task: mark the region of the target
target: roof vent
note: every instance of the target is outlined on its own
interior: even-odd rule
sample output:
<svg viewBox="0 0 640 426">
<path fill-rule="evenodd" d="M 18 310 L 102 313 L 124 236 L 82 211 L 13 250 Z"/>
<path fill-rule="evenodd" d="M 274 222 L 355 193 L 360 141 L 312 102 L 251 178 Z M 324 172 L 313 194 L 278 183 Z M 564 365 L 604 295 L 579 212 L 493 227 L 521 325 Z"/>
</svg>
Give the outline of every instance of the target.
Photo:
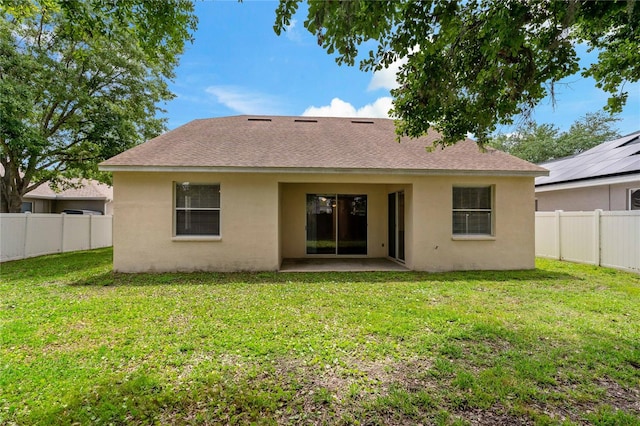
<svg viewBox="0 0 640 426">
<path fill-rule="evenodd" d="M 295 119 L 294 122 L 309 123 L 317 123 L 318 121 L 319 120 L 311 119 Z"/>
<path fill-rule="evenodd" d="M 273 120 L 269 118 L 248 118 L 248 121 L 268 122 L 270 122 Z"/>
<path fill-rule="evenodd" d="M 374 124 L 374 122 L 373 121 L 361 120 L 351 120 L 351 123 L 358 124 Z"/>
</svg>

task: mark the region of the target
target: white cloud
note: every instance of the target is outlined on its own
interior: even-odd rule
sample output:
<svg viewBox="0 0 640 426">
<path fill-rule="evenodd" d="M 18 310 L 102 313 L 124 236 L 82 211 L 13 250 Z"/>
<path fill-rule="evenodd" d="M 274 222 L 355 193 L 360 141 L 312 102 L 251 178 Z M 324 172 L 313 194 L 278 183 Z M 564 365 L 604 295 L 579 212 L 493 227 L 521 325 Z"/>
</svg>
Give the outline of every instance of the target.
<svg viewBox="0 0 640 426">
<path fill-rule="evenodd" d="M 378 71 L 375 71 L 367 89 L 369 91 L 380 89 L 385 89 L 389 90 L 397 88 L 396 76 L 399 71 L 401 66 L 407 63 L 407 58 L 403 58 L 394 62 L 388 67 Z"/>
<path fill-rule="evenodd" d="M 328 106 L 317 107 L 313 106 L 309 107 L 303 112 L 303 116 L 345 117 L 389 118 L 389 111 L 392 107 L 392 97 L 381 97 L 371 104 L 368 104 L 358 109 L 356 109 L 353 105 L 338 98 L 334 98 Z"/>
<path fill-rule="evenodd" d="M 210 86 L 205 89 L 205 92 L 215 97 L 218 102 L 231 109 L 242 114 L 256 115 L 261 114 L 279 114 L 280 108 L 280 102 L 276 97 L 257 92 L 253 92 L 240 87 L 232 86 Z"/>
<path fill-rule="evenodd" d="M 300 32 L 298 28 L 296 28 L 297 21 L 296 19 L 292 19 L 290 24 L 285 26 L 284 29 L 284 33 L 287 38 L 291 41 L 296 42 L 301 42 L 301 36 Z"/>
</svg>

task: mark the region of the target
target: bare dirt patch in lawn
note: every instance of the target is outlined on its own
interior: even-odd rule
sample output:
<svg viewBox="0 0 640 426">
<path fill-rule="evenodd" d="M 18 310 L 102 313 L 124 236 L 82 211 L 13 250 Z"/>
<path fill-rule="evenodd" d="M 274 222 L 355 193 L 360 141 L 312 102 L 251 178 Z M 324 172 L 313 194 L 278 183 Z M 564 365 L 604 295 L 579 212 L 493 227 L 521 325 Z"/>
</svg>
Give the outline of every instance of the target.
<svg viewBox="0 0 640 426">
<path fill-rule="evenodd" d="M 615 381 L 608 379 L 601 379 L 596 383 L 605 390 L 607 396 L 606 401 L 615 408 L 620 409 L 638 414 L 640 414 L 640 388 L 625 388 Z"/>
<path fill-rule="evenodd" d="M 528 405 L 536 412 L 544 414 L 556 421 L 562 422 L 569 421 L 577 423 L 583 423 L 586 421 L 585 416 L 591 413 L 595 413 L 600 409 L 607 406 L 616 411 L 619 410 L 627 413 L 640 414 L 640 389 L 636 388 L 628 388 L 608 378 L 599 378 L 593 384 L 599 387 L 602 391 L 602 396 L 596 398 L 586 399 L 579 397 L 570 397 L 570 395 L 578 395 L 581 393 L 578 385 L 571 383 L 565 383 L 555 386 L 551 390 L 560 394 L 567 396 L 566 400 L 550 403 L 535 402 Z"/>
<path fill-rule="evenodd" d="M 294 398 L 298 409 L 287 413 L 280 413 L 277 423 L 286 424 L 302 420 L 313 424 L 322 424 L 331 419 L 335 420 L 353 415 L 376 399 L 387 395 L 392 385 L 410 392 L 429 389 L 436 386 L 436 382 L 429 377 L 428 372 L 434 363 L 428 358 L 414 358 L 406 360 L 398 360 L 387 358 L 382 360 L 347 359 L 335 364 L 315 365 L 306 365 L 295 360 L 287 359 L 279 360 L 276 364 L 275 374 L 285 381 L 294 378 L 299 385 Z M 392 422 L 398 425 L 399 418 Z M 407 418 L 408 424 L 415 424 Z"/>
<path fill-rule="evenodd" d="M 470 409 L 463 412 L 456 413 L 456 417 L 460 418 L 472 425 L 476 425 L 481 426 L 485 425 L 502 426 L 519 426 L 532 425 L 536 423 L 527 417 L 517 416 L 509 413 L 507 409 L 500 404 L 496 404 L 488 409 Z"/>
</svg>

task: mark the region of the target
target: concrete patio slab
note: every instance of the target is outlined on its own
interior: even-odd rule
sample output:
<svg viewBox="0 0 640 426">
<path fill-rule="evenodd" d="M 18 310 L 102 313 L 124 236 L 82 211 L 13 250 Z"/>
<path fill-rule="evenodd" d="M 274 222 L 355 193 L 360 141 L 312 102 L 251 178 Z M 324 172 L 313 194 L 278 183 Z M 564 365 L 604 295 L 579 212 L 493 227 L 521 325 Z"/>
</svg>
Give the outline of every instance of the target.
<svg viewBox="0 0 640 426">
<path fill-rule="evenodd" d="M 318 272 L 339 271 L 350 272 L 373 271 L 410 271 L 406 267 L 387 258 L 324 258 L 320 259 L 300 258 L 294 259 L 284 259 L 280 268 L 279 272 Z"/>
</svg>

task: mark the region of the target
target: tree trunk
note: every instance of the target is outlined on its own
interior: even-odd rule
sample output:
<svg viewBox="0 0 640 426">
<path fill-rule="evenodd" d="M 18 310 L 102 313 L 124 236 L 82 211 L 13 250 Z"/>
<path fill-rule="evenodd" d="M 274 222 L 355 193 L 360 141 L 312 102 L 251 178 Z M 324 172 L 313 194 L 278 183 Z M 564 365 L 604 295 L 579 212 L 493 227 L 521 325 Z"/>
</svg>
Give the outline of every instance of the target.
<svg viewBox="0 0 640 426">
<path fill-rule="evenodd" d="M 8 198 L 7 203 L 6 201 L 7 207 L 7 212 L 12 213 L 20 213 L 22 210 L 22 196 L 18 194 L 16 194 Z"/>
<path fill-rule="evenodd" d="M 5 213 L 9 211 L 8 208 L 8 203 L 3 193 L 0 193 L 0 213 Z"/>
<path fill-rule="evenodd" d="M 0 176 L 0 212 L 5 213 L 20 213 L 22 209 L 22 188 L 25 182 L 20 176 L 12 176 L 11 168 L 5 167 L 4 176 Z"/>
<path fill-rule="evenodd" d="M 22 197 L 18 196 L 18 197 L 13 196 L 8 197 L 2 194 L 0 202 L 0 213 L 20 213 L 22 209 Z"/>
</svg>

